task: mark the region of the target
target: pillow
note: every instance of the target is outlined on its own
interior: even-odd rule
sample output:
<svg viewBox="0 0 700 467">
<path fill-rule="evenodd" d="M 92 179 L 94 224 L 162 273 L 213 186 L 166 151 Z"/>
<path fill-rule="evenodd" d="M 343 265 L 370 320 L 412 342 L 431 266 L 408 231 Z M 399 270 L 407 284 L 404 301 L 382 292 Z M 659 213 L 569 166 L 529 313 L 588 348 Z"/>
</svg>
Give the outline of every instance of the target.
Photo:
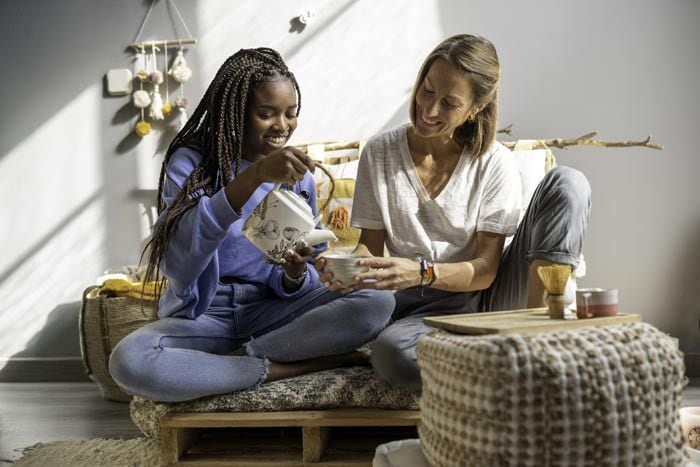
<svg viewBox="0 0 700 467">
<path fill-rule="evenodd" d="M 535 190 L 547 171 L 555 166 L 554 157 L 550 149 L 531 149 L 536 141 L 532 140 L 518 140 L 512 152 L 521 178 L 522 197 L 523 203 L 521 209 L 520 219 L 521 221 L 533 195 Z"/>
<path fill-rule="evenodd" d="M 330 191 L 330 182 L 326 174 L 322 170 L 317 170 L 314 175 L 317 188 L 317 205 L 322 209 L 322 226 L 333 231 L 338 238 L 337 242 L 332 242 L 330 246 L 334 249 L 353 249 L 359 240 L 360 230 L 350 226 L 350 217 L 355 187 L 355 180 L 357 175 L 358 159 L 346 163 L 331 165 L 324 165 L 334 179 L 335 183 L 335 191 L 333 199 L 325 206 Z"/>
</svg>

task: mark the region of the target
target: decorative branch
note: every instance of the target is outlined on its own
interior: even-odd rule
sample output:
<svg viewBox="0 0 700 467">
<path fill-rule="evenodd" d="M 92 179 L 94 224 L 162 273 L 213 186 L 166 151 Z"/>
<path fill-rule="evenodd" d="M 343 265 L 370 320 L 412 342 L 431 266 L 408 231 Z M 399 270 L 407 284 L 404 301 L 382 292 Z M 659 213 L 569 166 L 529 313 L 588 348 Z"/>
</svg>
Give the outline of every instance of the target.
<svg viewBox="0 0 700 467">
<path fill-rule="evenodd" d="M 561 149 L 565 149 L 570 146 L 587 146 L 610 147 L 645 147 L 658 150 L 663 150 L 663 146 L 651 142 L 651 135 L 640 141 L 626 141 L 618 142 L 595 140 L 593 138 L 598 135 L 597 130 L 573 139 L 565 139 L 559 138 L 547 140 L 537 140 L 533 141 L 532 149 L 540 149 L 550 147 L 556 147 Z M 501 142 L 508 148 L 513 149 L 517 142 Z"/>
<path fill-rule="evenodd" d="M 500 133 L 511 135 L 512 131 L 513 124 L 511 124 L 506 127 L 498 130 L 497 131 L 498 134 L 502 134 Z"/>
<path fill-rule="evenodd" d="M 360 145 L 360 141 L 339 142 L 335 141 L 333 142 L 320 142 L 306 143 L 300 144 L 295 146 L 303 152 L 307 152 L 309 146 L 316 145 L 324 145 L 324 151 L 328 152 L 347 149 L 358 149 Z"/>
<path fill-rule="evenodd" d="M 664 150 L 663 146 L 651 142 L 651 135 L 640 141 L 623 141 L 619 142 L 596 140 L 592 139 L 599 134 L 596 130 L 576 138 L 570 139 L 564 139 L 560 138 L 545 140 L 533 140 L 532 149 L 556 148 L 565 149 L 570 146 L 587 146 L 610 147 L 645 147 L 658 150 Z M 308 151 L 308 146 L 312 145 L 323 145 L 326 152 L 348 149 L 359 149 L 360 141 L 336 142 L 332 142 L 321 142 L 302 144 L 295 146 L 304 152 Z M 511 124 L 504 128 L 498 130 L 498 133 L 511 134 L 513 125 Z M 517 141 L 505 141 L 501 143 L 512 150 L 516 146 Z"/>
</svg>

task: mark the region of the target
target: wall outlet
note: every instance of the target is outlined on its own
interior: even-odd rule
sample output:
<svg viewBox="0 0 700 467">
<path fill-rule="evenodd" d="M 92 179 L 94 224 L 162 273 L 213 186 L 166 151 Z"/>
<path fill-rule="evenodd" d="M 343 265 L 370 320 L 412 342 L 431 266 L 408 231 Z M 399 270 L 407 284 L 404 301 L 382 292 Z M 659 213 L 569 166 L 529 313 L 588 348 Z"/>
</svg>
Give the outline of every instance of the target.
<svg viewBox="0 0 700 467">
<path fill-rule="evenodd" d="M 123 96 L 131 93 L 132 87 L 132 74 L 130 69 L 111 69 L 106 73 L 107 94 L 111 96 Z"/>
</svg>

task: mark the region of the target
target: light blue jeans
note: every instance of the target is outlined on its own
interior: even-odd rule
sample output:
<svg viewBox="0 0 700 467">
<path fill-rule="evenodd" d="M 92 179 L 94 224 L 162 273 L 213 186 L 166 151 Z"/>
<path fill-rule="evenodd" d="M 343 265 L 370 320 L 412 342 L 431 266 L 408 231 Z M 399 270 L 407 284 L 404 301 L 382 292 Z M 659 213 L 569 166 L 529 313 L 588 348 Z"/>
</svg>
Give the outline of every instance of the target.
<svg viewBox="0 0 700 467">
<path fill-rule="evenodd" d="M 423 295 L 415 288 L 400 291 L 395 294 L 396 308 L 392 323 L 379 335 L 374 345 L 371 359 L 377 374 L 394 386 L 421 388 L 420 371 L 416 355 L 416 346 L 420 338 L 434 329 L 422 323 L 425 317 L 449 314 L 481 312 L 527 308 L 529 269 L 530 262 L 537 259 L 577 266 L 583 245 L 591 203 L 591 192 L 589 183 L 582 173 L 569 167 L 558 167 L 548 172 L 536 190 L 525 214 L 512 241 L 502 254 L 497 275 L 489 289 L 473 292 L 457 293 L 425 288 Z"/>
<path fill-rule="evenodd" d="M 196 319 L 169 317 L 151 323 L 125 337 L 114 349 L 110 357 L 109 370 L 115 381 L 130 394 L 153 400 L 169 402 L 188 400 L 210 395 L 236 391 L 256 386 L 266 379 L 269 362 L 290 362 L 350 352 L 376 337 L 389 321 L 395 305 L 391 292 L 361 291 L 346 295 L 319 288 L 298 299 L 288 300 L 270 297 L 266 287 L 253 284 L 220 284 L 210 309 Z M 248 356 L 227 355 L 243 345 Z"/>
</svg>

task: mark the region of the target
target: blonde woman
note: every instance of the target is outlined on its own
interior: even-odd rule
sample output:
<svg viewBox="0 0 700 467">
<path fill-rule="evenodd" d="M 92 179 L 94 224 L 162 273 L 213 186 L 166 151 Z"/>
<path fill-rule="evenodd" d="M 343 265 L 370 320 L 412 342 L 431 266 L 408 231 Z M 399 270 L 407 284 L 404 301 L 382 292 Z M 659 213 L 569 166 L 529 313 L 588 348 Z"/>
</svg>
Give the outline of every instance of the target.
<svg viewBox="0 0 700 467">
<path fill-rule="evenodd" d="M 357 277 L 357 283 L 345 291 L 362 289 L 395 290 L 396 305 L 392 323 L 378 336 L 371 360 L 379 376 L 396 386 L 419 387 L 420 379 L 415 350 L 418 340 L 432 329 L 422 322 L 426 316 L 524 308 L 542 305 L 543 288 L 535 269 L 538 265 L 556 263 L 577 266 L 585 234 L 590 206 L 590 187 L 585 177 L 573 168 L 559 167 L 549 172 L 538 187 L 520 224 L 521 198 L 520 178 L 510 151 L 495 140 L 500 72 L 496 49 L 487 39 L 470 35 L 458 35 L 441 42 L 426 59 L 417 77 L 410 104 L 410 124 L 374 136 L 367 144 L 360 160 L 351 223 L 362 230 L 358 250 L 376 257 L 360 261 L 372 270 Z M 336 288 L 328 271 L 320 279 Z M 512 242 L 504 248 L 508 236 L 514 236 Z M 383 257 L 385 245 L 390 257 Z"/>
</svg>

